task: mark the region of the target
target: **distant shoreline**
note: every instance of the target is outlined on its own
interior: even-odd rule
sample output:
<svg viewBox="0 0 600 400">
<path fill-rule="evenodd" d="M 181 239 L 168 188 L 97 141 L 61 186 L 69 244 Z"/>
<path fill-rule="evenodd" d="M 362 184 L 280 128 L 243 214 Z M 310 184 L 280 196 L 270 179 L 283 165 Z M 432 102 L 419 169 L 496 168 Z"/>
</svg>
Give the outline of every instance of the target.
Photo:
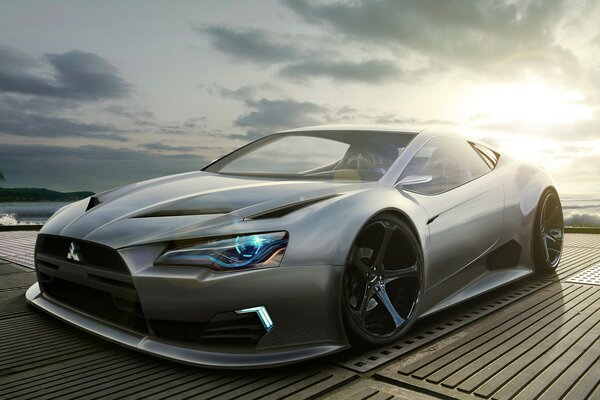
<svg viewBox="0 0 600 400">
<path fill-rule="evenodd" d="M 71 202 L 83 199 L 94 195 L 94 193 L 89 191 L 64 192 L 60 192 L 43 188 L 0 188 L 0 203 L 3 202 Z"/>
<path fill-rule="evenodd" d="M 80 200 L 90 196 L 86 196 L 81 198 L 71 200 L 71 199 L 48 200 L 41 199 L 37 200 L 28 200 L 30 199 L 18 200 L 11 199 L 7 200 L 2 198 L 0 198 L 0 203 L 16 203 L 14 204 L 23 203 L 68 203 Z"/>
</svg>

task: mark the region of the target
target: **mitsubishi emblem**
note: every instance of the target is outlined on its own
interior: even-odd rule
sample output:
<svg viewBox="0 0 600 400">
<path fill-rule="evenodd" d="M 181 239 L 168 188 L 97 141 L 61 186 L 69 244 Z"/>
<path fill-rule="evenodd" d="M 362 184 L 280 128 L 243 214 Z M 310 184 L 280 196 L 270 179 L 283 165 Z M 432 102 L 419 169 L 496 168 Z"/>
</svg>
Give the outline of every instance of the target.
<svg viewBox="0 0 600 400">
<path fill-rule="evenodd" d="M 79 245 L 73 242 L 71 242 L 67 256 L 67 260 L 72 260 L 78 262 L 83 262 L 84 260 Z"/>
</svg>

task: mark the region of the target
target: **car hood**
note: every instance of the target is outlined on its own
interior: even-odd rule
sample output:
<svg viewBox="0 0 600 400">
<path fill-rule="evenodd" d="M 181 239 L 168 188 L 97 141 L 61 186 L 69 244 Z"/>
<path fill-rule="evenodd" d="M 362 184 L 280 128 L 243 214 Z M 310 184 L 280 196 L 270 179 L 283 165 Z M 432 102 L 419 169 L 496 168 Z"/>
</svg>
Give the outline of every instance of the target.
<svg viewBox="0 0 600 400">
<path fill-rule="evenodd" d="M 159 240 L 174 232 L 189 232 L 209 223 L 226 214 L 231 222 L 290 204 L 342 194 L 375 186 L 377 182 L 345 182 L 306 180 L 287 180 L 264 178 L 227 176 L 203 172 L 191 172 L 137 183 L 100 194 L 72 205 L 58 212 L 42 229 L 42 233 L 55 234 L 98 242 L 114 247 L 122 247 L 142 241 Z"/>
</svg>

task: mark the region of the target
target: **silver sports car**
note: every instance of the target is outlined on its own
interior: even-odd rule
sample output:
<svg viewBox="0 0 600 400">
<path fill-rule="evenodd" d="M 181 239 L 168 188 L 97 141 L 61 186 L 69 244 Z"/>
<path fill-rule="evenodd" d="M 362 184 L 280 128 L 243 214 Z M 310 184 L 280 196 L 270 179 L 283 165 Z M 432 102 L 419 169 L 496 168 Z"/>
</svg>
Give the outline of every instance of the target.
<svg viewBox="0 0 600 400">
<path fill-rule="evenodd" d="M 200 171 L 159 178 L 114 189 L 64 207 L 53 216 L 39 233 L 35 253 L 38 282 L 26 292 L 29 303 L 75 326 L 125 346 L 166 358 L 202 366 L 246 368 L 280 365 L 336 352 L 355 344 L 376 346 L 395 342 L 420 318 L 536 272 L 550 272 L 557 267 L 562 253 L 563 223 L 561 204 L 551 179 L 545 171 L 517 161 L 485 144 L 452 135 L 371 128 L 321 127 L 288 131 L 267 136 L 226 155 Z"/>
</svg>

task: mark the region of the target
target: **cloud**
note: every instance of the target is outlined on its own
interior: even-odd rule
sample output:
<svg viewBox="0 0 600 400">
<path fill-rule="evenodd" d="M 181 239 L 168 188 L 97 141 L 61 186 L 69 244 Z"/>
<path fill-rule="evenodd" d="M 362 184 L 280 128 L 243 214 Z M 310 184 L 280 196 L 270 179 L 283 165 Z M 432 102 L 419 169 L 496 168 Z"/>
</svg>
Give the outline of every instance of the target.
<svg viewBox="0 0 600 400">
<path fill-rule="evenodd" d="M 196 146 L 176 146 L 170 145 L 160 142 L 154 142 L 150 143 L 146 143 L 139 146 L 148 150 L 161 151 L 171 151 L 183 153 L 190 152 L 200 149 L 202 147 Z"/>
<path fill-rule="evenodd" d="M 24 70 L 28 70 L 38 65 L 35 59 L 24 53 L 6 46 L 0 45 L 0 76 L 6 74 L 17 74 Z"/>
<path fill-rule="evenodd" d="M 185 121 L 183 125 L 187 128 L 205 127 L 204 123 L 207 121 L 207 117 L 203 116 L 198 117 L 190 118 L 189 119 Z"/>
<path fill-rule="evenodd" d="M 243 86 L 237 89 L 230 89 L 214 84 L 205 88 L 212 93 L 226 99 L 230 99 L 242 102 L 248 110 L 234 120 L 234 125 L 240 128 L 245 128 L 246 132 L 230 134 L 229 138 L 246 140 L 258 138 L 273 132 L 305 126 L 309 126 L 325 124 L 370 124 L 416 126 L 424 128 L 435 126 L 456 126 L 457 122 L 441 119 L 423 119 L 404 117 L 397 114 L 385 113 L 377 113 L 372 110 L 362 111 L 352 107 L 345 106 L 334 108 L 308 101 L 303 101 L 287 98 L 272 98 L 260 97 L 258 89 L 264 88 L 260 86 Z M 267 86 L 269 90 L 274 88 Z"/>
<path fill-rule="evenodd" d="M 244 102 L 250 100 L 254 97 L 256 97 L 258 92 L 266 90 L 269 91 L 274 91 L 278 90 L 273 85 L 269 84 L 248 85 L 242 86 L 235 90 L 226 88 L 217 84 L 213 84 L 209 85 L 199 85 L 210 93 L 221 97 L 226 99 L 230 99 L 239 100 Z"/>
<path fill-rule="evenodd" d="M 346 61 L 330 61 L 310 60 L 284 66 L 279 71 L 282 76 L 291 78 L 297 80 L 305 80 L 318 77 L 323 77 L 330 78 L 335 81 L 344 82 L 378 83 L 402 76 L 402 71 L 397 67 L 394 61 L 388 60 L 374 60 L 376 59 L 358 62 Z"/>
<path fill-rule="evenodd" d="M 271 100 L 263 98 L 257 100 L 247 100 L 246 105 L 253 110 L 239 117 L 235 121 L 235 125 L 239 127 L 249 128 L 248 132 L 243 138 L 256 138 L 275 131 L 309 125 L 316 125 L 320 123 L 324 120 L 323 114 L 326 112 L 326 108 L 311 102 L 302 102 L 289 99 L 277 100 Z M 240 138 L 240 135 L 232 135 L 233 138 Z"/>
<path fill-rule="evenodd" d="M 121 134 L 121 130 L 109 125 L 86 123 L 66 118 L 49 116 L 33 113 L 23 112 L 13 109 L 7 109 L 0 106 L 0 134 L 7 134 L 19 136 L 46 138 L 63 138 L 68 137 L 89 138 L 124 142 L 130 140 Z"/>
<path fill-rule="evenodd" d="M 19 96 L 5 94 L 0 96 L 0 108 L 10 108 L 16 111 L 26 112 L 24 111 L 43 113 L 54 113 L 58 111 L 71 110 L 77 108 L 79 105 L 77 101 L 68 99 L 61 99 L 41 97 L 23 96 Z"/>
<path fill-rule="evenodd" d="M 524 134 L 559 140 L 564 142 L 576 140 L 593 140 L 600 137 L 600 116 L 595 115 L 588 119 L 570 122 L 538 123 L 533 123 L 525 121 L 489 122 L 483 116 L 479 115 L 471 124 L 472 128 L 479 130 L 487 131 L 491 133 L 496 133 L 512 135 L 519 135 Z"/>
<path fill-rule="evenodd" d="M 422 119 L 405 117 L 401 117 L 395 114 L 384 114 L 382 115 L 376 115 L 372 117 L 373 121 L 377 124 L 397 124 L 404 125 L 402 124 L 419 125 L 445 125 L 454 126 L 458 124 L 452 121 L 439 119 Z"/>
<path fill-rule="evenodd" d="M 7 134 L 20 136 L 44 138 L 63 138 L 68 137 L 89 138 L 124 142 L 129 139 L 122 135 L 123 131 L 110 125 L 86 123 L 71 119 L 51 115 L 43 110 L 47 107 L 51 107 L 54 103 L 49 104 L 41 103 L 41 111 L 37 111 L 40 103 L 33 101 L 21 101 L 10 98 L 1 98 L 0 103 L 0 134 Z"/>
<path fill-rule="evenodd" d="M 396 64 L 395 60 L 370 58 L 360 61 L 348 60 L 350 55 L 343 56 L 336 50 L 327 49 L 332 45 L 322 38 L 314 43 L 314 38 L 307 39 L 299 35 L 290 35 L 284 36 L 260 29 L 237 29 L 221 26 L 210 26 L 202 28 L 196 28 L 197 31 L 210 36 L 214 48 L 239 60 L 260 64 L 277 65 L 279 75 L 299 82 L 315 78 L 328 78 L 334 81 L 341 82 L 378 83 L 397 78 L 402 75 L 402 71 Z"/>
<path fill-rule="evenodd" d="M 46 66 L 51 67 L 53 74 L 52 79 L 39 73 L 35 74 L 32 70 L 39 65 L 36 61 L 17 51 L 2 46 L 0 50 L 0 91 L 28 95 L 81 100 L 97 100 L 123 97 L 129 95 L 132 85 L 122 78 L 115 67 L 107 60 L 93 53 L 78 51 L 72 51 L 60 54 L 45 54 Z"/>
<path fill-rule="evenodd" d="M 401 126 L 411 130 L 418 130 L 440 126 L 449 127 L 453 127 L 459 124 L 453 121 L 442 119 L 422 119 L 411 117 L 402 116 L 402 114 L 388 113 L 378 113 L 371 110 L 366 110 L 362 111 L 355 108 L 344 106 L 334 112 L 329 114 L 326 122 L 334 124 L 365 124 L 388 125 L 396 127 Z"/>
<path fill-rule="evenodd" d="M 545 69 L 548 74 L 571 76 L 579 71 L 577 60 L 570 51 L 557 45 L 554 36 L 555 28 L 563 17 L 565 5 L 563 0 L 533 1 L 515 3 L 490 0 L 477 2 L 466 8 L 461 0 L 432 1 L 412 0 L 370 0 L 317 2 L 308 0 L 283 0 L 283 3 L 309 23 L 324 27 L 331 32 L 381 48 L 391 48 L 403 58 L 412 53 L 427 57 L 429 64 L 438 70 L 445 71 L 452 67 L 461 66 L 479 72 L 514 75 L 519 72 L 525 72 L 532 67 Z"/>
<path fill-rule="evenodd" d="M 195 27 L 197 32 L 208 35 L 214 48 L 235 58 L 260 64 L 267 64 L 290 61 L 299 57 L 299 52 L 297 47 L 289 43 L 284 43 L 275 39 L 270 35 L 264 31 L 259 29 L 238 29 L 220 25 L 211 25 L 213 26 Z"/>
<path fill-rule="evenodd" d="M 161 176 L 202 169 L 210 160 L 196 154 L 185 154 L 167 155 L 124 149 L 118 149 L 101 146 L 66 147 L 35 145 L 1 145 L 0 150 L 0 169 L 7 178 L 3 186 L 20 187 L 46 187 L 51 189 L 67 191 L 76 190 L 91 190 L 96 192 L 130 183 Z"/>
<path fill-rule="evenodd" d="M 110 105 L 106 107 L 105 106 L 105 110 L 115 115 L 135 120 L 148 119 L 152 119 L 156 116 L 153 112 L 147 111 L 139 111 L 133 110 L 121 105 Z"/>
<path fill-rule="evenodd" d="M 117 69 L 106 60 L 96 54 L 78 51 L 72 51 L 60 54 L 47 54 L 41 62 L 17 50 L 2 46 L 0 50 L 0 123 L 0 133 L 35 138 L 85 138 L 127 142 L 123 130 L 108 124 L 89 123 L 59 114 L 66 111 L 71 114 L 82 106 L 83 101 L 119 98 L 128 95 L 131 85 L 119 76 Z M 123 116 L 131 112 L 120 106 L 108 106 L 107 111 Z M 149 117 L 139 113 L 138 117 Z M 47 74 L 47 70 L 51 71 L 52 75 Z"/>
<path fill-rule="evenodd" d="M 160 134 L 173 135 L 189 135 L 190 131 L 195 129 L 197 134 L 199 128 L 205 128 L 204 122 L 208 119 L 204 116 L 189 118 L 181 124 L 165 125 L 158 123 L 155 119 L 155 114 L 149 111 L 132 109 L 122 105 L 109 105 L 103 109 L 112 114 L 130 121 L 132 123 L 138 127 L 131 131 L 147 133 L 152 132 Z"/>
<path fill-rule="evenodd" d="M 278 91 L 271 85 L 259 85 L 243 86 L 237 89 L 230 89 L 215 84 L 205 87 L 208 91 L 225 99 L 229 99 L 242 102 L 248 111 L 234 119 L 234 126 L 241 128 L 246 128 L 246 132 L 230 134 L 226 136 L 233 139 L 255 139 L 277 131 L 311 125 L 317 125 L 326 121 L 329 111 L 327 107 L 308 101 L 302 101 L 286 98 L 269 98 L 258 96 L 259 89 L 265 89 L 271 91 Z"/>
<path fill-rule="evenodd" d="M 581 188 L 585 188 L 585 191 L 600 193 L 600 181 L 598 178 L 600 175 L 600 164 L 598 160 L 600 156 L 600 151 L 594 150 L 582 154 L 580 152 L 563 155 L 570 162 L 568 166 L 559 170 L 553 172 L 553 176 L 559 188 L 565 188 L 564 192 L 574 192 L 581 191 Z"/>
</svg>

